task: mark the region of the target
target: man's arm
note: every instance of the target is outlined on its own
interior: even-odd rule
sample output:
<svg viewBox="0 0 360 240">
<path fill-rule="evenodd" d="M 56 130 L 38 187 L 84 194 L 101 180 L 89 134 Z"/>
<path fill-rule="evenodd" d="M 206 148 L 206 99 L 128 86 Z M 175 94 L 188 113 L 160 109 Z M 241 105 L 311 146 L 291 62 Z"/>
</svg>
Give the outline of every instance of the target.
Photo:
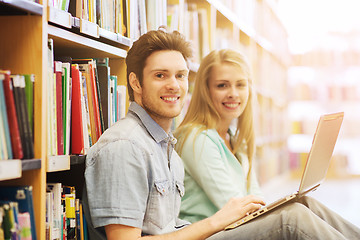
<svg viewBox="0 0 360 240">
<path fill-rule="evenodd" d="M 262 199 L 255 196 L 250 195 L 242 198 L 233 198 L 229 200 L 225 206 L 212 216 L 201 221 L 192 224 L 177 231 L 162 235 L 141 237 L 141 229 L 117 224 L 113 224 L 105 226 L 106 234 L 108 240 L 133 240 L 142 238 L 147 239 L 161 240 L 176 239 L 183 239 L 192 240 L 205 239 L 218 232 L 223 230 L 228 225 L 243 217 L 248 213 L 258 210 L 264 203 Z"/>
</svg>

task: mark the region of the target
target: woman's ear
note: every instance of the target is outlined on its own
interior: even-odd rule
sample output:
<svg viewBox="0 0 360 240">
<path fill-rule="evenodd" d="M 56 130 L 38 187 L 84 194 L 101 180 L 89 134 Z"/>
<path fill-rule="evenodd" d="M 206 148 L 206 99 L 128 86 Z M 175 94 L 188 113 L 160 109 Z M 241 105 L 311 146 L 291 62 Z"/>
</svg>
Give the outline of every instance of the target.
<svg viewBox="0 0 360 240">
<path fill-rule="evenodd" d="M 134 92 L 134 93 L 139 94 L 141 94 L 142 90 L 140 83 L 135 73 L 133 72 L 132 71 L 129 75 L 129 81 L 130 85 Z"/>
</svg>

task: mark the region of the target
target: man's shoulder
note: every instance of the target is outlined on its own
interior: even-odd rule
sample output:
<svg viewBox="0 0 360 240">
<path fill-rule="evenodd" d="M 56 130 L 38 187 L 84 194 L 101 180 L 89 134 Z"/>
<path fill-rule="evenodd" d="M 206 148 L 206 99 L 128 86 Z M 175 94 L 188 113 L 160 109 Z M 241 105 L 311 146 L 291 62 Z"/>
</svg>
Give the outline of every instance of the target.
<svg viewBox="0 0 360 240">
<path fill-rule="evenodd" d="M 91 150 L 97 152 L 101 149 L 106 148 L 109 144 L 121 141 L 124 142 L 129 142 L 129 143 L 142 141 L 148 134 L 146 130 L 142 125 L 141 121 L 139 121 L 133 117 L 125 117 L 117 122 L 105 131 L 98 140 L 96 144 L 91 147 Z"/>
<path fill-rule="evenodd" d="M 118 121 L 112 126 L 104 132 L 100 139 L 101 140 L 103 139 L 115 141 L 118 139 L 129 139 L 127 140 L 135 139 L 140 136 L 144 134 L 146 132 L 141 122 L 137 119 L 133 117 L 126 117 Z"/>
</svg>

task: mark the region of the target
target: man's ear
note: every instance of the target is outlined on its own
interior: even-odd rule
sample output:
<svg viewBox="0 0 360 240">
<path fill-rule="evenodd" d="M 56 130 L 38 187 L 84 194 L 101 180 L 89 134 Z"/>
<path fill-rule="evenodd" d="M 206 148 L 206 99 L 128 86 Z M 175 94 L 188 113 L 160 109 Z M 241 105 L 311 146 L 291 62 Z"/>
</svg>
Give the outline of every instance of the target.
<svg viewBox="0 0 360 240">
<path fill-rule="evenodd" d="M 132 71 L 129 75 L 129 81 L 130 85 L 134 92 L 134 93 L 141 94 L 142 90 L 140 83 L 135 73 L 133 72 Z"/>
</svg>

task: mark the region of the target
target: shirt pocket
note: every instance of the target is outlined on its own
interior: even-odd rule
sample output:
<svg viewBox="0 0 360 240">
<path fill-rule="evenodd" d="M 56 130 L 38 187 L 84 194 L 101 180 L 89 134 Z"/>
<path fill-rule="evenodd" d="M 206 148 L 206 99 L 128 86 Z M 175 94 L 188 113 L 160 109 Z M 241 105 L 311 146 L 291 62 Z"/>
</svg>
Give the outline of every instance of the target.
<svg viewBox="0 0 360 240">
<path fill-rule="evenodd" d="M 150 193 L 149 206 L 147 217 L 151 223 L 155 225 L 161 229 L 165 228 L 169 223 L 169 222 L 175 218 L 173 209 L 174 203 L 174 195 L 172 192 L 170 183 L 167 179 L 162 181 L 155 181 Z"/>
</svg>

